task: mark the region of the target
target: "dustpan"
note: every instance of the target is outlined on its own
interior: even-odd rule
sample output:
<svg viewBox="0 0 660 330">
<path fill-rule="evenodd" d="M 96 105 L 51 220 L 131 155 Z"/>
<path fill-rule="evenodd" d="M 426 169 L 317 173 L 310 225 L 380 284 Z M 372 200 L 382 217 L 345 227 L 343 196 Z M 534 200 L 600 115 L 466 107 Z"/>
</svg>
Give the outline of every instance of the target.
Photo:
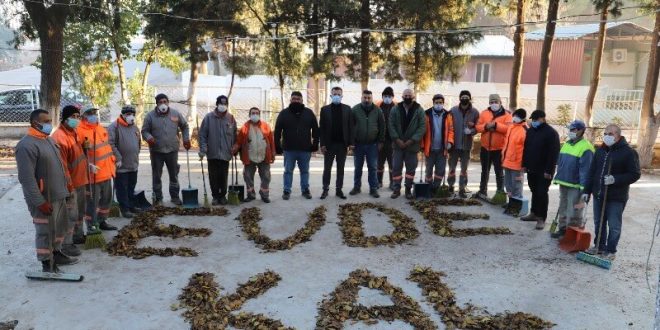
<svg viewBox="0 0 660 330">
<path fill-rule="evenodd" d="M 569 226 L 566 230 L 565 234 L 558 244 L 561 250 L 569 253 L 583 251 L 587 250 L 590 246 L 591 242 L 591 234 L 586 230 L 582 228 L 578 227 Z"/>
<path fill-rule="evenodd" d="M 424 175 L 423 170 L 425 162 L 425 157 L 422 153 L 422 165 L 420 168 L 421 171 L 420 176 L 419 182 L 414 184 L 414 193 L 415 199 L 427 199 L 431 198 L 431 184 L 429 183 L 424 183 L 423 181 L 423 177 Z"/>
<path fill-rule="evenodd" d="M 239 205 L 244 199 L 245 187 L 242 185 L 238 185 L 238 172 L 236 162 L 236 156 L 233 157 L 232 164 L 232 178 L 233 184 L 228 187 L 228 203 L 231 205 Z"/>
<path fill-rule="evenodd" d="M 198 196 L 198 189 L 191 187 L 190 169 L 189 160 L 189 153 L 186 149 L 187 166 L 188 176 L 188 184 L 189 184 L 187 189 L 182 189 L 183 207 L 186 208 L 195 208 L 199 207 Z"/>
</svg>

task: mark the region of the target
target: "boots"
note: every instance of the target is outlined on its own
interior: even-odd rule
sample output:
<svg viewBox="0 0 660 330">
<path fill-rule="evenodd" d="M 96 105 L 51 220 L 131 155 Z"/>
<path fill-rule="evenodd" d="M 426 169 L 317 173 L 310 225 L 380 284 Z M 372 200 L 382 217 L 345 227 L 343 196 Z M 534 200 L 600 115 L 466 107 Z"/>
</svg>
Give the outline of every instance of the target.
<svg viewBox="0 0 660 330">
<path fill-rule="evenodd" d="M 104 220 L 102 221 L 101 221 L 99 225 L 99 229 L 106 231 L 118 230 L 117 229 L 117 227 L 109 224 L 110 223 L 106 223 L 108 222 Z"/>
<path fill-rule="evenodd" d="M 51 269 L 50 264 L 50 260 L 43 260 L 42 263 L 42 271 L 44 272 L 51 273 L 51 272 L 55 273 L 59 273 L 60 271 L 56 264 L 54 262 L 52 272 Z"/>
<path fill-rule="evenodd" d="M 342 189 L 338 188 L 337 190 L 336 188 L 336 197 L 340 198 L 341 199 L 345 199 L 347 198 L 343 192 Z"/>
<path fill-rule="evenodd" d="M 55 250 L 53 253 L 55 264 L 60 265 L 70 265 L 78 263 L 78 259 L 76 258 L 70 257 L 62 253 L 61 251 Z"/>
<path fill-rule="evenodd" d="M 80 256 L 81 254 L 81 252 L 79 248 L 73 244 L 63 244 L 61 249 L 62 253 L 68 256 L 74 257 L 76 256 Z"/>
<path fill-rule="evenodd" d="M 328 189 L 323 189 L 322 193 L 320 197 L 321 200 L 322 198 L 322 200 L 326 198 L 327 198 L 328 194 Z"/>
<path fill-rule="evenodd" d="M 405 190 L 405 198 L 409 200 L 415 199 L 412 193 L 411 187 L 406 187 Z"/>
<path fill-rule="evenodd" d="M 538 219 L 538 217 L 532 212 L 529 213 L 529 214 L 520 218 L 523 221 L 537 221 Z"/>
</svg>

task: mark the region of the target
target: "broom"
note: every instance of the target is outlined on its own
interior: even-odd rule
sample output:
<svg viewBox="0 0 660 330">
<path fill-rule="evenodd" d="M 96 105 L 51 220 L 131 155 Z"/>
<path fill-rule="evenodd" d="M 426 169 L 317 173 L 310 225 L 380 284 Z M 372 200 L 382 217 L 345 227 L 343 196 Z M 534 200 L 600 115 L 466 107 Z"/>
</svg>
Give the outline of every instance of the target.
<svg viewBox="0 0 660 330">
<path fill-rule="evenodd" d="M 507 196 L 505 192 L 501 190 L 498 189 L 495 194 L 490 200 L 492 204 L 499 205 L 503 205 L 507 203 Z M 487 157 L 488 167 L 490 167 L 490 151 L 487 150 Z M 492 144 L 492 138 L 493 132 L 490 132 L 489 137 L 489 148 Z M 497 180 L 497 171 L 495 171 L 496 177 L 496 182 Z"/>
<path fill-rule="evenodd" d="M 577 252 L 576 258 L 581 261 L 609 270 L 612 264 L 611 261 L 600 257 L 596 255 L 592 255 L 584 252 Z M 607 197 L 608 191 L 608 185 L 602 185 L 606 186 L 604 188 L 603 201 L 602 200 L 600 219 L 596 239 L 596 248 L 598 249 L 600 245 L 601 236 L 603 228 L 606 224 L 603 223 Z M 608 167 L 607 175 L 610 175 L 611 169 L 611 160 Z"/>
<path fill-rule="evenodd" d="M 205 177 L 203 161 L 203 157 L 200 157 L 200 162 L 202 174 L 204 193 L 204 204 L 203 204 L 205 208 L 209 208 L 210 206 L 208 199 L 207 192 L 205 184 Z M 199 127 L 198 118 L 196 115 L 196 125 L 198 137 L 198 143 L 200 148 L 201 148 L 201 144 L 199 142 Z"/>
<path fill-rule="evenodd" d="M 449 198 L 451 195 L 449 188 L 446 184 L 446 175 L 443 175 L 442 183 L 435 195 L 435 197 L 440 198 Z"/>
<path fill-rule="evenodd" d="M 93 172 L 93 180 L 89 180 L 91 176 L 88 163 L 87 172 L 89 184 L 90 188 L 88 188 L 92 194 L 91 196 L 92 200 L 92 205 L 91 212 L 93 212 L 92 217 L 92 225 L 87 227 L 87 234 L 86 239 L 84 245 L 84 249 L 94 249 L 99 248 L 104 249 L 106 242 L 103 236 L 101 231 L 98 226 L 97 217 L 97 208 L 96 189 L 95 180 L 96 176 Z M 96 159 L 96 134 L 94 134 L 94 154 L 93 158 L 94 162 L 93 164 L 95 165 Z M 85 140 L 87 147 L 85 151 L 89 161 L 89 156 L 87 152 L 89 149 L 89 142 L 87 138 Z"/>
<path fill-rule="evenodd" d="M 121 216 L 120 211 L 119 203 L 115 201 L 115 189 L 114 178 L 112 181 L 112 194 L 111 205 L 109 211 L 108 217 L 111 218 L 116 218 Z"/>
</svg>

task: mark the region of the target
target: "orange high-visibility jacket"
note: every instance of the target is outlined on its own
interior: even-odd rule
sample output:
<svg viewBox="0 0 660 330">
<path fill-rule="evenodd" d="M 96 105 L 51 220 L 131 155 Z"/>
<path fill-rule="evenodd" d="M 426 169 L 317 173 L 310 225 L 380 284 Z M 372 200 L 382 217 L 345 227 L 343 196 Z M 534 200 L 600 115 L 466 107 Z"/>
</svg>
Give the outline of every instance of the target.
<svg viewBox="0 0 660 330">
<path fill-rule="evenodd" d="M 502 110 L 496 116 L 491 109 L 487 109 L 481 112 L 476 128 L 479 133 L 481 133 L 481 146 L 489 151 L 502 150 L 504 146 L 506 133 L 509 126 L 512 122 L 512 115 L 506 110 Z M 484 126 L 494 120 L 496 123 L 495 131 L 487 131 Z"/>
<path fill-rule="evenodd" d="M 88 184 L 87 167 L 88 165 L 87 160 L 81 145 L 78 143 L 77 138 L 76 131 L 68 129 L 61 125 L 61 126 L 52 133 L 51 137 L 59 147 L 60 152 L 64 161 L 65 167 L 71 178 L 73 186 L 76 189 L 87 184 Z"/>
<path fill-rule="evenodd" d="M 433 132 L 432 113 L 433 109 L 429 109 L 425 111 L 425 123 L 426 131 L 421 141 L 421 147 L 426 157 L 430 156 L 432 145 Z M 443 126 L 443 137 L 442 142 L 445 156 L 449 155 L 446 146 L 447 143 L 454 145 L 454 138 L 455 136 L 453 122 L 454 122 L 452 112 L 443 110 L 445 116 Z"/>
<path fill-rule="evenodd" d="M 88 140 L 90 148 L 87 152 L 88 163 L 97 165 L 99 168 L 96 174 L 90 172 L 90 180 L 94 183 L 99 183 L 114 178 L 116 169 L 115 164 L 115 157 L 109 142 L 109 138 L 107 130 L 98 123 L 92 124 L 83 119 L 77 129 L 78 142 L 81 146 Z"/>
<path fill-rule="evenodd" d="M 508 169 L 517 171 L 521 170 L 522 166 L 523 154 L 527 128 L 525 121 L 517 124 L 514 123 L 508 128 L 502 153 L 502 166 Z"/>
<path fill-rule="evenodd" d="M 249 158 L 249 131 L 251 126 L 255 125 L 249 119 L 241 128 L 237 134 L 235 146 L 240 147 L 241 156 L 241 160 L 244 165 L 249 165 L 251 162 Z M 274 163 L 276 151 L 273 132 L 267 121 L 259 120 L 258 125 L 267 144 L 264 161 L 270 163 Z"/>
</svg>

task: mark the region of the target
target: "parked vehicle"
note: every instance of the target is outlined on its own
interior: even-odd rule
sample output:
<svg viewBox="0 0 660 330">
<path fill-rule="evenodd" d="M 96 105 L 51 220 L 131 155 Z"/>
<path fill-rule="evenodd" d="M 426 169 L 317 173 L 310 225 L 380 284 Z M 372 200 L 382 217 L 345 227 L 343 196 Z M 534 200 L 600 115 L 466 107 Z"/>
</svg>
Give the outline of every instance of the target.
<svg viewBox="0 0 660 330">
<path fill-rule="evenodd" d="M 29 120 L 30 112 L 40 107 L 40 93 L 38 89 L 34 88 L 23 88 L 19 89 L 9 90 L 0 92 L 0 122 L 17 122 L 24 123 Z M 60 108 L 69 105 L 80 105 L 89 104 L 89 102 L 83 95 L 76 91 L 72 90 L 67 90 L 62 93 L 60 104 Z"/>
</svg>

